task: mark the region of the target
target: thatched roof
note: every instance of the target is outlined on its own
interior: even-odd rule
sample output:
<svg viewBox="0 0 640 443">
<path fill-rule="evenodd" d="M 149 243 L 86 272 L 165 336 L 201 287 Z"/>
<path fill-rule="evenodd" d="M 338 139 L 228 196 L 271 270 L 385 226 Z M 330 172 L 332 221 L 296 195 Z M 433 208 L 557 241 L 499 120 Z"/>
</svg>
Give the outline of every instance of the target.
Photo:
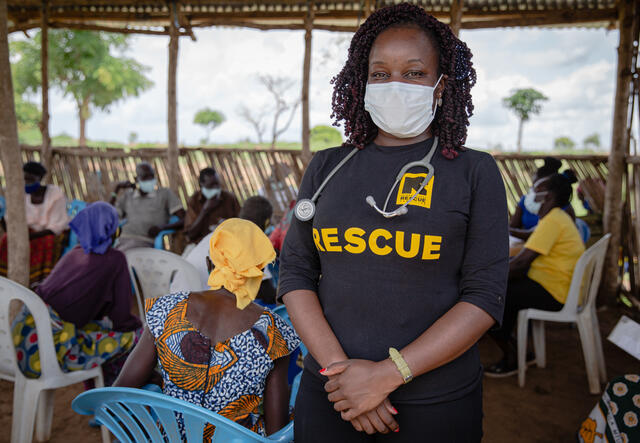
<svg viewBox="0 0 640 443">
<path fill-rule="evenodd" d="M 311 3 L 314 10 L 314 29 L 354 31 L 360 22 L 374 9 L 398 2 L 394 0 L 339 0 L 317 1 L 293 0 L 266 0 L 254 1 L 232 0 L 179 0 L 175 2 L 180 26 L 186 30 L 196 27 L 221 25 L 228 26 L 245 26 L 263 29 L 302 29 Z M 614 26 L 617 17 L 615 0 L 464 0 L 462 28 L 467 29 L 522 26 L 543 26 L 552 25 L 575 26 Z M 104 29 L 114 28 L 131 32 L 148 31 L 155 33 L 165 33 L 171 16 L 171 2 L 162 0 L 48 0 L 50 26 Z M 11 32 L 40 27 L 43 0 L 8 0 L 9 28 Z M 411 0 L 423 7 L 430 13 L 445 21 L 449 19 L 452 0 Z"/>
</svg>

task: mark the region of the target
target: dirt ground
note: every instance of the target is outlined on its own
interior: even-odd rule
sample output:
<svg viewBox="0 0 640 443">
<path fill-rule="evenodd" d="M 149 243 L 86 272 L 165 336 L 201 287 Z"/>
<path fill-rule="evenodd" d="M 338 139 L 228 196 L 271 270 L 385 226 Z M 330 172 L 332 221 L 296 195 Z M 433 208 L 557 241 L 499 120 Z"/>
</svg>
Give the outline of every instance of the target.
<svg viewBox="0 0 640 443">
<path fill-rule="evenodd" d="M 577 430 L 599 398 L 589 394 L 583 358 L 577 330 L 568 325 L 547 323 L 547 367 L 543 369 L 532 367 L 528 369 L 525 388 L 518 388 L 516 377 L 497 379 L 484 378 L 484 442 L 528 443 L 533 442 L 574 442 Z M 70 407 L 71 400 L 82 391 L 82 384 L 56 391 L 55 407 L 51 443 L 100 442 L 100 431 L 88 426 L 86 417 L 75 414 Z M 604 341 L 604 349 L 609 379 L 622 374 L 640 371 L 640 362 L 605 339 L 623 312 L 618 310 L 606 310 L 598 313 Z M 0 381 L 0 442 L 8 442 L 10 437 L 13 385 L 5 381 Z M 500 354 L 490 339 L 483 339 L 480 344 L 483 363 L 487 364 L 495 360 Z"/>
</svg>

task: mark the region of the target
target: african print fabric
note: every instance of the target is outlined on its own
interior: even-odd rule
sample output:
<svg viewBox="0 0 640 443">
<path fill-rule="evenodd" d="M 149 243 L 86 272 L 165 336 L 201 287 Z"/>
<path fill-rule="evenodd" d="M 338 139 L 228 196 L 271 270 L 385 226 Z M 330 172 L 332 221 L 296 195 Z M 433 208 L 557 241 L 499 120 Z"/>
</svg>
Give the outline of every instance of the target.
<svg viewBox="0 0 640 443">
<path fill-rule="evenodd" d="M 62 255 L 63 248 L 68 240 L 68 236 L 65 232 L 59 235 L 48 235 L 30 240 L 30 287 L 34 287 L 38 283 L 45 279 L 51 272 Z M 7 234 L 4 234 L 0 239 L 0 275 L 6 277 L 8 265 L 8 257 Z"/>
<path fill-rule="evenodd" d="M 51 320 L 54 344 L 58 362 L 63 372 L 90 369 L 102 365 L 103 369 L 105 385 L 109 386 L 115 380 L 127 354 L 131 351 L 142 335 L 142 327 L 130 332 L 120 332 L 111 330 L 111 321 L 107 318 L 91 321 L 81 328 L 77 328 L 73 323 L 63 321 L 56 312 L 47 304 Z M 38 345 L 38 337 L 33 317 L 25 306 L 12 322 L 12 332 L 18 365 L 23 374 L 29 378 L 38 378 L 41 373 Z"/>
<path fill-rule="evenodd" d="M 285 321 L 269 310 L 265 310 L 251 328 L 224 341 L 214 344 L 206 337 L 201 335 L 196 328 L 186 317 L 189 292 L 179 292 L 158 298 L 145 300 L 145 309 L 148 326 L 155 340 L 159 363 L 163 378 L 163 393 L 202 406 L 236 422 L 261 435 L 265 435 L 264 421 L 260 411 L 267 377 L 277 359 L 288 355 L 299 346 L 300 341 L 295 332 Z M 213 425 L 205 428 L 205 442 L 213 434 Z"/>
<path fill-rule="evenodd" d="M 628 374 L 613 379 L 608 385 L 599 402 L 582 424 L 578 434 L 578 442 L 583 443 L 625 443 L 640 442 L 640 427 L 638 423 L 640 416 L 640 374 Z"/>
</svg>

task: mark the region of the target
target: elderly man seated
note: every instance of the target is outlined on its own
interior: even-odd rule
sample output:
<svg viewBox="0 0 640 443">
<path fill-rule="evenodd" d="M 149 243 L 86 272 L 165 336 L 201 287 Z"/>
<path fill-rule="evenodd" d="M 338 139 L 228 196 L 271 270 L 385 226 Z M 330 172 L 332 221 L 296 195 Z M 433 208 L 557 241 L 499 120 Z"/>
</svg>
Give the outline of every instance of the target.
<svg viewBox="0 0 640 443">
<path fill-rule="evenodd" d="M 185 211 L 182 204 L 174 192 L 167 188 L 158 187 L 153 167 L 148 162 L 141 162 L 136 167 L 136 184 L 127 181 L 118 183 L 112 195 L 111 204 L 115 206 L 121 219 L 127 220 L 122 229 L 117 248 L 122 251 L 138 247 L 153 247 L 154 237 L 161 231 L 167 229 L 181 229 L 184 223 Z M 170 215 L 175 215 L 180 219 L 176 222 L 169 223 Z M 117 194 L 123 189 L 127 189 L 122 195 Z"/>
</svg>

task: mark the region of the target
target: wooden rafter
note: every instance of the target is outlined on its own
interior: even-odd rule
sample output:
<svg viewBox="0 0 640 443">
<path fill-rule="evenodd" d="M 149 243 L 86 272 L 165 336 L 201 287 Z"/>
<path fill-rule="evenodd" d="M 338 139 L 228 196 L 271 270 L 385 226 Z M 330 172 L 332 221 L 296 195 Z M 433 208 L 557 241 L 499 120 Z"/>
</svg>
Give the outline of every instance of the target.
<svg viewBox="0 0 640 443">
<path fill-rule="evenodd" d="M 565 0 L 561 2 L 549 2 L 545 0 L 471 0 L 464 3 L 464 15 L 461 19 L 460 29 L 472 29 L 506 27 L 562 25 L 573 26 L 592 23 L 602 27 L 617 19 L 615 0 Z M 208 26 L 240 26 L 264 30 L 277 29 L 303 30 L 308 8 L 307 2 L 303 0 L 228 1 L 216 0 L 181 0 L 177 5 L 180 26 L 191 36 L 190 28 Z M 103 26 L 108 23 L 115 28 L 123 28 L 125 33 L 160 34 L 164 32 L 131 27 L 135 25 L 169 27 L 169 8 L 166 2 L 157 0 L 104 0 L 51 0 L 50 18 L 51 22 L 83 24 L 87 26 Z M 314 5 L 315 20 L 313 29 L 321 29 L 353 32 L 373 8 L 392 4 L 393 0 L 342 1 L 308 2 Z M 10 32 L 22 31 L 39 26 L 41 10 L 35 5 L 35 0 L 9 0 L 11 19 Z M 459 14 L 461 0 L 427 0 L 419 2 L 428 12 L 446 23 Z"/>
</svg>

